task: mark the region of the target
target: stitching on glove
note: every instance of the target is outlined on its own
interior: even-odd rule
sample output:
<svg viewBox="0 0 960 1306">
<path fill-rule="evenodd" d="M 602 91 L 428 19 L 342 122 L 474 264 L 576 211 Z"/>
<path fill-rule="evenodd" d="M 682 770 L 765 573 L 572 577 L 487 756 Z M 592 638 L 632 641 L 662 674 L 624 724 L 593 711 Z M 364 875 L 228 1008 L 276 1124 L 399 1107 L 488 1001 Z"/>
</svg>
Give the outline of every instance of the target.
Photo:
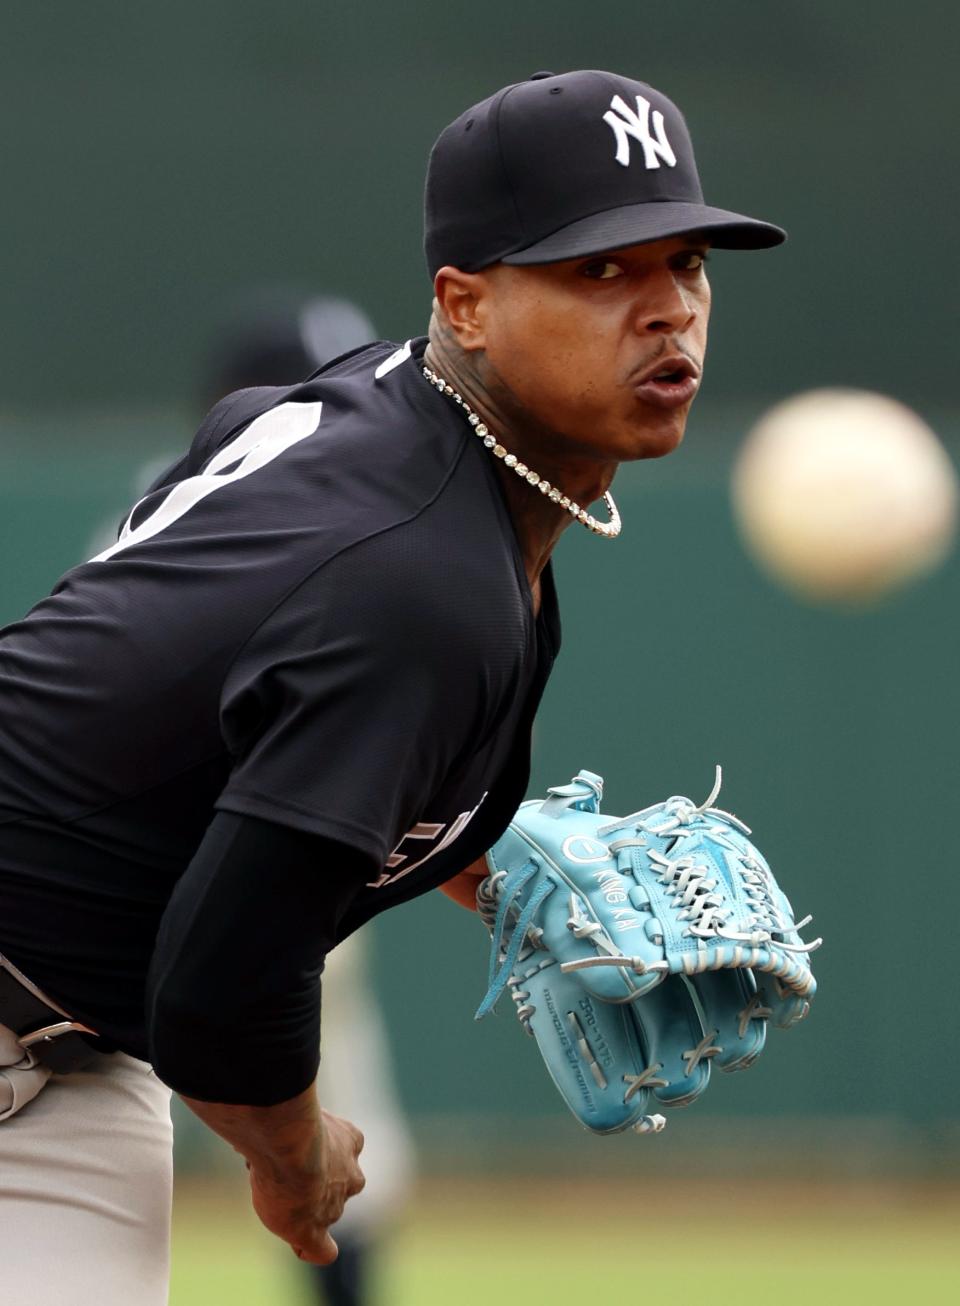
<svg viewBox="0 0 960 1306">
<path fill-rule="evenodd" d="M 624 1104 L 628 1103 L 634 1095 L 642 1090 L 657 1087 L 665 1088 L 669 1086 L 669 1081 L 659 1076 L 655 1073 L 663 1069 L 662 1063 L 657 1062 L 649 1066 L 639 1075 L 623 1074 L 622 1079 L 628 1086 L 623 1097 Z"/>
<path fill-rule="evenodd" d="M 701 1061 L 710 1059 L 722 1052 L 722 1048 L 712 1042 L 717 1036 L 718 1031 L 714 1029 L 706 1034 L 696 1047 L 682 1053 L 683 1060 L 687 1063 L 684 1073 L 686 1077 L 691 1076 Z"/>
<path fill-rule="evenodd" d="M 767 1020 L 772 1014 L 772 1009 L 764 1005 L 760 994 L 758 993 L 753 996 L 748 1004 L 738 1015 L 738 1034 L 741 1041 L 745 1036 L 746 1032 L 751 1020 L 756 1019 Z"/>
</svg>

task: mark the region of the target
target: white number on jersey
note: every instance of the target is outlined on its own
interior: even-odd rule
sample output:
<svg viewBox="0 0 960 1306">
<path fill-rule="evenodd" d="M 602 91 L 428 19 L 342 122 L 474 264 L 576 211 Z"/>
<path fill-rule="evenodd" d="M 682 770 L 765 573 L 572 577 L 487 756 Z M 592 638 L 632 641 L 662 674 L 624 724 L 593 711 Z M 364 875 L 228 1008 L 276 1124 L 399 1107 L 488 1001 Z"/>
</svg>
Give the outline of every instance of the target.
<svg viewBox="0 0 960 1306">
<path fill-rule="evenodd" d="M 94 557 L 91 562 L 104 562 L 124 549 L 148 540 L 175 522 L 205 497 L 251 474 L 318 429 L 322 410 L 322 401 L 310 403 L 285 403 L 257 417 L 236 438 L 221 449 L 200 474 L 186 479 L 173 486 L 154 511 L 134 528 L 131 523 L 136 511 L 135 507 L 115 543 Z"/>
</svg>

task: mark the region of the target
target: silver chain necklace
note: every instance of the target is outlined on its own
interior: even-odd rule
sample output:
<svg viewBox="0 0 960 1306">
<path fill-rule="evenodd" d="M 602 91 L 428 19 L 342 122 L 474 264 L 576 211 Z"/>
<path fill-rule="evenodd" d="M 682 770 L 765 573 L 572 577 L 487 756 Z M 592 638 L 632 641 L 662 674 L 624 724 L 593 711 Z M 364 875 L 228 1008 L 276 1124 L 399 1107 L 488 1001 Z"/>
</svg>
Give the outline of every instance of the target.
<svg viewBox="0 0 960 1306">
<path fill-rule="evenodd" d="M 600 521 L 521 461 L 496 440 L 479 416 L 453 387 L 425 364 L 422 369 L 424 377 L 442 393 L 450 397 L 464 411 L 470 424 L 487 449 L 506 466 L 596 535 L 612 540 L 621 534 L 622 522 L 619 512 L 611 494 L 606 491 L 602 497 L 610 516 L 609 523 Z"/>
</svg>

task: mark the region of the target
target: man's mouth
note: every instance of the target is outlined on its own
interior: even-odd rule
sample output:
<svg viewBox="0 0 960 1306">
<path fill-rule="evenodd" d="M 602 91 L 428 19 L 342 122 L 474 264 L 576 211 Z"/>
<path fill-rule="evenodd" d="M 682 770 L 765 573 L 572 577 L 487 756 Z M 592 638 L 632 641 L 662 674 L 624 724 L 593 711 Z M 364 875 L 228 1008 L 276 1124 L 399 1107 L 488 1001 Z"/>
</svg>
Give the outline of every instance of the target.
<svg viewBox="0 0 960 1306">
<path fill-rule="evenodd" d="M 695 396 L 699 387 L 700 373 L 693 361 L 684 355 L 677 354 L 661 359 L 639 372 L 633 383 L 634 391 L 643 402 L 664 408 L 677 408 L 688 404 Z"/>
</svg>

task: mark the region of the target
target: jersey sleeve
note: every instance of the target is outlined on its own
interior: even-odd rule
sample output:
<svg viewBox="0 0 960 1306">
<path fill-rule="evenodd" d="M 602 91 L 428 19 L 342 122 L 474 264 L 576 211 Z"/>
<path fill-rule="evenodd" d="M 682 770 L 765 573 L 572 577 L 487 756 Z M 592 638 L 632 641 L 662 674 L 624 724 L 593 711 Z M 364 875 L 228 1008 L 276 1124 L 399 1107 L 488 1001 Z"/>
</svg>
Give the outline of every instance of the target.
<svg viewBox="0 0 960 1306">
<path fill-rule="evenodd" d="M 162 919 L 148 975 L 145 1004 L 150 1063 L 160 1078 L 176 1091 L 204 1101 L 269 1106 L 303 1092 L 316 1076 L 320 1045 L 319 977 L 326 955 L 336 943 L 340 919 L 369 875 L 369 863 L 338 844 L 279 825 L 226 813 L 216 814 L 188 868 L 178 880 Z"/>
<path fill-rule="evenodd" d="M 235 762 L 217 806 L 222 810 L 259 817 L 339 840 L 377 859 L 381 866 L 403 835 L 421 817 L 417 805 L 466 759 L 490 725 L 499 684 L 510 671 L 490 665 L 509 658 L 481 627 L 466 595 L 455 605 L 435 562 L 403 554 L 402 533 L 387 549 L 380 538 L 355 546 L 314 573 L 264 621 L 231 667 L 221 699 L 221 729 Z"/>
</svg>

